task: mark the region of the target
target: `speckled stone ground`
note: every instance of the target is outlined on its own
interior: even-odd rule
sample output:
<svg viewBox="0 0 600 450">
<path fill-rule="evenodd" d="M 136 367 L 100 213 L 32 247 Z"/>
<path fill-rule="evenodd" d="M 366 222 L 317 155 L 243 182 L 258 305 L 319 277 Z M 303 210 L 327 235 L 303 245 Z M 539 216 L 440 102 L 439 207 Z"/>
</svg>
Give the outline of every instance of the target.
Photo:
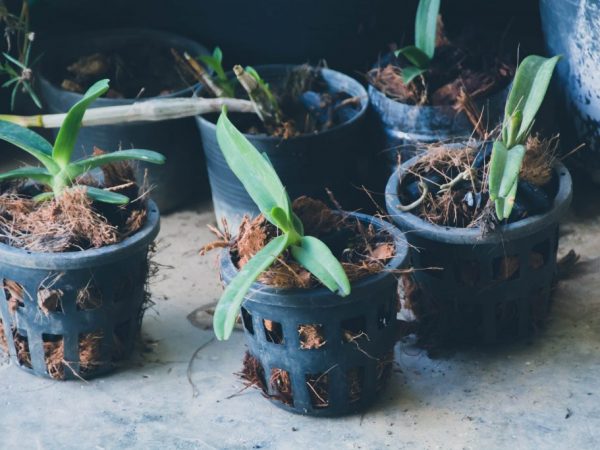
<svg viewBox="0 0 600 450">
<path fill-rule="evenodd" d="M 213 219 L 208 203 L 164 218 L 158 246 L 157 261 L 164 265 L 153 289 L 156 306 L 148 312 L 143 325 L 144 349 L 129 366 L 108 377 L 89 382 L 57 383 L 29 376 L 5 361 L 0 367 L 0 448 L 81 449 L 139 448 L 143 449 L 282 448 L 429 448 L 433 449 L 494 448 L 600 448 L 600 212 L 597 191 L 576 216 L 572 215 L 562 229 L 561 254 L 572 248 L 581 254 L 581 263 L 570 279 L 561 281 L 557 291 L 551 319 L 544 331 L 533 341 L 493 349 L 460 351 L 433 360 L 406 341 L 396 346 L 397 369 L 383 399 L 366 414 L 337 419 L 314 419 L 290 415 L 271 405 L 255 390 L 240 391 L 241 385 L 233 373 L 239 369 L 244 350 L 243 337 L 238 331 L 228 343 L 213 341 L 212 331 L 199 328 L 197 321 L 187 318 L 195 309 L 215 301 L 220 293 L 214 254 L 200 258 L 196 251 L 211 238 L 206 227 Z"/>
</svg>

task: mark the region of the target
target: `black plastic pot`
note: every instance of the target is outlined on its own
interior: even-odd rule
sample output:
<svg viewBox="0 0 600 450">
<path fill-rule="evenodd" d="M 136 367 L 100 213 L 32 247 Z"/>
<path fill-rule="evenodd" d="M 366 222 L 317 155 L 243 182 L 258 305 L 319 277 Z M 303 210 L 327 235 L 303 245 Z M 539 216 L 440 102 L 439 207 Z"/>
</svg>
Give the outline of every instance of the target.
<svg viewBox="0 0 600 450">
<path fill-rule="evenodd" d="M 422 151 L 425 145 L 442 141 L 450 143 L 464 143 L 473 134 L 473 128 L 464 112 L 458 113 L 450 105 L 436 106 L 420 106 L 401 103 L 388 97 L 371 84 L 368 89 L 374 120 L 379 131 L 379 144 L 378 148 L 382 149 L 389 166 L 393 168 L 397 165 L 399 153 L 402 161 L 406 161 Z M 487 129 L 491 129 L 502 120 L 505 102 L 510 88 L 507 87 L 485 99 L 479 99 L 475 102 L 479 109 L 485 113 L 483 123 Z"/>
<path fill-rule="evenodd" d="M 286 188 L 291 198 L 307 195 L 314 198 L 327 199 L 326 188 L 330 189 L 344 208 L 355 209 L 358 191 L 355 184 L 357 170 L 355 160 L 364 149 L 362 145 L 363 129 L 368 103 L 366 91 L 357 81 L 346 75 L 329 69 L 322 69 L 322 74 L 330 92 L 345 92 L 352 96 L 357 96 L 361 98 L 360 109 L 347 121 L 319 134 L 307 134 L 287 139 L 262 135 L 245 135 L 261 153 L 266 153 Z M 216 122 L 218 114 L 197 117 L 207 164 L 209 180 L 217 222 L 220 226 L 222 217 L 226 219 L 231 230 L 237 229 L 243 215 L 255 216 L 259 212 L 256 206 L 246 192 L 241 183 L 229 168 L 218 145 L 216 137 Z M 256 68 L 263 78 L 272 85 L 282 82 L 294 65 L 267 65 Z M 230 114 L 231 120 L 241 129 L 256 119 L 254 115 Z"/>
<path fill-rule="evenodd" d="M 181 206 L 205 191 L 206 183 L 198 133 L 192 118 L 186 118 L 159 122 L 87 127 L 81 129 L 75 148 L 75 158 L 91 154 L 95 146 L 106 151 L 114 151 L 120 148 L 147 148 L 161 152 L 167 157 L 167 163 L 163 166 L 153 166 L 149 174 L 149 183 L 155 187 L 152 195 L 163 212 L 168 212 Z M 122 29 L 74 36 L 45 41 L 38 82 L 40 93 L 49 113 L 60 113 L 65 112 L 82 98 L 81 94 L 64 90 L 60 86 L 61 80 L 59 75 L 64 68 L 79 57 L 103 50 L 109 50 L 128 42 L 144 46 L 151 42 L 166 48 L 175 48 L 181 51 L 186 51 L 194 56 L 209 53 L 202 45 L 188 39 L 172 34 L 153 30 L 133 29 Z M 100 98 L 92 104 L 91 108 L 132 104 L 137 101 L 148 100 Z M 198 85 L 159 97 L 161 98 L 191 97 Z M 137 173 L 142 177 L 147 166 L 141 162 Z"/>
<path fill-rule="evenodd" d="M 582 143 L 587 145 L 574 155 L 579 161 L 581 166 L 592 178 L 594 182 L 600 183 L 600 100 L 598 96 L 600 81 L 597 69 L 600 65 L 600 29 L 598 25 L 598 12 L 600 1 L 596 0 L 579 1 L 571 0 L 541 0 L 540 5 L 542 24 L 549 54 L 559 54 L 563 56 L 556 68 L 555 86 L 560 93 L 566 109 L 559 110 L 561 131 L 561 140 L 566 139 L 567 148 L 572 148 Z"/>
<path fill-rule="evenodd" d="M 405 238 L 395 227 L 374 217 L 361 214 L 349 214 L 366 225 L 371 224 L 393 236 L 396 254 L 383 271 L 353 283 L 351 295 L 343 299 L 325 288 L 305 289 L 277 289 L 255 282 L 243 302 L 242 315 L 246 339 L 250 354 L 259 361 L 272 403 L 284 409 L 296 413 L 317 416 L 336 416 L 360 411 L 373 402 L 382 388 L 391 368 L 396 337 L 396 314 L 398 302 L 398 282 L 393 270 L 404 267 L 408 261 L 408 250 Z M 299 327 L 304 325 L 318 325 L 326 343 L 320 348 L 302 349 Z M 275 369 L 286 371 L 291 381 L 291 402 L 286 403 L 279 400 L 277 386 L 269 381 Z M 315 407 L 315 396 L 306 381 L 320 379 L 327 379 L 328 407 Z M 238 271 L 231 259 L 229 251 L 225 250 L 221 257 L 221 278 L 228 284 Z M 349 373 L 357 374 L 359 388 L 354 387 L 354 397 L 350 397 Z M 344 338 L 345 329 L 353 335 L 367 334 L 350 343 Z M 273 321 L 272 329 L 279 330 L 277 338 L 265 328 L 264 320 Z"/>
<path fill-rule="evenodd" d="M 422 318 L 427 329 L 435 328 L 435 333 L 445 341 L 460 341 L 493 343 L 528 336 L 548 311 L 551 291 L 556 272 L 556 260 L 559 236 L 559 221 L 568 209 L 572 195 L 572 181 L 568 171 L 560 162 L 555 165 L 558 187 L 551 211 L 498 227 L 495 231 L 482 236 L 480 229 L 457 228 L 434 225 L 409 212 L 403 212 L 397 208 L 399 180 L 418 161 L 417 156 L 405 163 L 390 177 L 386 190 L 387 213 L 405 234 L 412 249 L 411 260 L 415 269 L 414 275 L 427 316 Z M 515 264 L 517 269 L 510 277 L 502 276 L 502 264 Z"/>
<path fill-rule="evenodd" d="M 159 210 L 152 200 L 148 205 L 148 216 L 146 224 L 137 233 L 117 244 L 101 248 L 67 253 L 36 253 L 0 244 L 0 280 L 4 288 L 0 290 L 0 318 L 11 359 L 23 369 L 38 376 L 50 378 L 45 358 L 44 344 L 62 342 L 64 379 L 74 379 L 87 378 L 104 374 L 114 369 L 115 363 L 128 357 L 133 349 L 141 325 L 146 297 L 145 291 L 148 272 L 148 247 L 159 232 Z M 94 348 L 99 352 L 94 358 L 95 364 L 89 367 L 80 367 L 80 348 L 86 338 L 95 340 Z M 19 285 L 23 293 L 18 306 L 11 311 L 8 300 L 10 296 L 8 285 L 11 281 Z M 40 308 L 41 296 L 51 291 L 58 295 L 59 301 L 51 311 Z M 82 292 L 90 292 L 91 288 L 96 299 L 93 305 L 78 301 Z M 16 342 L 25 347 L 30 354 L 30 361 L 23 357 L 24 352 L 17 352 Z"/>
</svg>

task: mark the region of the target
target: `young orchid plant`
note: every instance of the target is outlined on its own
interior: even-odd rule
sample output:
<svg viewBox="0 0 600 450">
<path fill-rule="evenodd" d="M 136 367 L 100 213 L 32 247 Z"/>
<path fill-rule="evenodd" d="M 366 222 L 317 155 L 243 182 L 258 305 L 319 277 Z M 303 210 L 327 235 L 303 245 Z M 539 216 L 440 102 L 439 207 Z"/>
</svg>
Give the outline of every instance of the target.
<svg viewBox="0 0 600 450">
<path fill-rule="evenodd" d="M 74 184 L 77 178 L 95 168 L 118 161 L 137 160 L 162 165 L 165 161 L 165 157 L 159 153 L 153 151 L 136 149 L 126 150 L 94 156 L 73 162 L 71 160 L 78 133 L 86 110 L 89 105 L 109 89 L 109 80 L 105 79 L 97 82 L 89 88 L 81 100 L 69 110 L 59 131 L 53 146 L 40 135 L 28 129 L 10 122 L 0 120 L 0 139 L 11 143 L 32 155 L 41 163 L 43 167 L 23 167 L 0 174 L 0 181 L 15 179 L 30 179 L 48 187 L 49 191 L 37 195 L 34 199 L 40 201 L 58 198 L 63 192 Z M 129 198 L 121 194 L 90 186 L 86 186 L 87 195 L 92 199 L 101 202 L 116 204 L 125 204 L 129 202 Z"/>
<path fill-rule="evenodd" d="M 495 203 L 496 214 L 499 220 L 507 219 L 510 215 L 515 201 L 517 190 L 519 175 L 526 150 L 525 144 L 533 125 L 535 117 L 541 105 L 547 91 L 555 67 L 561 56 L 546 58 L 536 55 L 530 55 L 523 60 L 516 71 L 512 87 L 505 106 L 505 114 L 501 136 L 493 145 L 489 174 L 489 189 L 490 197 Z"/>
<path fill-rule="evenodd" d="M 279 230 L 280 234 L 272 240 L 246 263 L 228 285 L 216 307 L 213 323 L 215 335 L 220 340 L 228 339 L 232 332 L 244 298 L 253 283 L 284 252 L 289 249 L 293 258 L 302 266 L 314 275 L 324 286 L 343 297 L 349 295 L 351 289 L 349 280 L 342 266 L 325 244 L 315 237 L 304 235 L 303 223 L 293 211 L 290 199 L 278 176 L 266 156 L 262 155 L 230 121 L 224 108 L 217 124 L 217 140 L 229 167 L 238 178 L 265 218 Z"/>
<path fill-rule="evenodd" d="M 420 0 L 417 10 L 415 22 L 415 44 L 400 49 L 395 52 L 396 58 L 401 55 L 407 59 L 412 65 L 407 66 L 402 69 L 402 77 L 404 84 L 408 85 L 417 77 L 426 72 L 434 56 L 435 52 L 437 26 L 437 22 L 440 6 L 440 0 Z"/>
</svg>

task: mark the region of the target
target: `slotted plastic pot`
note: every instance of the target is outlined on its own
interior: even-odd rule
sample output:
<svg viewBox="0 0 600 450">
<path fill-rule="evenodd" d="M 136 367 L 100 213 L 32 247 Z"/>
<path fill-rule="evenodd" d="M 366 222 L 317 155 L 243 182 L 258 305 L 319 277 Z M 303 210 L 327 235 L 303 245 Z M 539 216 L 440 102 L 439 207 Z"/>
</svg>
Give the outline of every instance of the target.
<svg viewBox="0 0 600 450">
<path fill-rule="evenodd" d="M 325 288 L 303 289 L 276 289 L 257 282 L 253 284 L 244 301 L 242 312 L 246 341 L 251 355 L 257 358 L 264 373 L 271 400 L 277 406 L 294 413 L 315 416 L 337 416 L 361 411 L 374 401 L 384 386 L 385 379 L 390 373 L 396 336 L 396 316 L 398 301 L 398 280 L 393 271 L 408 265 L 408 250 L 405 238 L 396 227 L 371 216 L 348 213 L 352 217 L 389 234 L 393 240 L 396 252 L 383 271 L 352 283 L 352 293 L 343 299 Z M 286 371 L 290 378 L 293 402 L 289 405 L 277 399 L 277 389 L 270 381 L 271 372 L 278 369 Z M 299 327 L 305 325 L 318 325 L 326 342 L 321 348 L 301 349 Z M 307 377 L 317 378 L 327 376 L 328 407 L 317 407 L 314 395 L 307 384 Z M 224 283 L 228 284 L 238 271 L 231 259 L 229 251 L 225 250 L 221 257 L 221 276 Z M 350 396 L 349 373 L 358 374 L 360 388 L 358 398 Z M 265 328 L 264 320 L 270 321 L 281 330 L 280 339 L 274 340 Z M 355 342 L 344 340 L 344 329 L 359 335 L 363 331 L 367 337 L 357 338 Z"/>
<path fill-rule="evenodd" d="M 501 226 L 484 236 L 478 228 L 457 228 L 434 225 L 409 212 L 399 210 L 398 182 L 420 158 L 416 157 L 404 163 L 389 179 L 386 190 L 387 211 L 393 221 L 405 234 L 411 247 L 411 259 L 415 271 L 413 275 L 421 294 L 421 301 L 429 302 L 427 314 L 422 320 L 429 321 L 427 329 L 435 328 L 437 334 L 446 341 L 456 341 L 493 343 L 521 338 L 531 335 L 539 321 L 545 317 L 549 309 L 552 285 L 556 275 L 559 234 L 559 221 L 567 211 L 572 197 L 572 181 L 568 170 L 560 163 L 555 164 L 554 170 L 558 186 L 551 211 Z M 502 268 L 509 265 L 518 268 L 510 276 L 507 268 L 503 275 Z"/>
<path fill-rule="evenodd" d="M 50 378 L 45 357 L 44 343 L 62 341 L 64 350 L 63 359 L 64 379 L 88 378 L 107 373 L 115 368 L 115 363 L 128 357 L 133 349 L 141 324 L 144 311 L 145 291 L 148 273 L 148 251 L 150 245 L 159 232 L 160 224 L 158 208 L 154 202 L 148 201 L 148 220 L 138 232 L 119 243 L 101 248 L 63 253 L 36 253 L 0 244 L 0 280 L 4 289 L 0 289 L 0 315 L 10 357 L 21 369 L 41 377 Z M 92 336 L 97 342 L 97 359 L 93 365 L 82 369 L 80 365 L 80 345 L 85 336 Z M 59 308 L 44 312 L 39 306 L 38 291 L 50 287 L 56 291 L 61 291 Z M 10 280 L 24 289 L 20 304 L 12 313 L 8 303 L 7 284 Z M 77 298 L 80 292 L 91 287 L 96 291 L 98 301 L 89 309 L 78 306 Z M 26 342 L 31 361 L 18 357 L 15 345 L 15 335 L 20 342 Z"/>
<path fill-rule="evenodd" d="M 84 127 L 80 130 L 75 147 L 74 157 L 79 158 L 91 154 L 96 147 L 108 152 L 132 148 L 145 148 L 164 153 L 168 162 L 161 166 L 152 166 L 148 173 L 148 182 L 153 187 L 152 195 L 163 213 L 174 210 L 208 191 L 201 152 L 197 151 L 201 143 L 193 118 L 184 118 L 157 122 L 126 123 L 113 125 Z M 167 49 L 174 48 L 181 52 L 186 51 L 193 56 L 209 54 L 205 47 L 189 39 L 162 31 L 139 29 L 118 29 L 45 40 L 38 78 L 40 93 L 48 113 L 64 113 L 82 98 L 82 94 L 65 90 L 60 86 L 62 70 L 78 58 L 98 52 L 113 50 L 128 43 L 142 47 L 150 43 Z M 159 97 L 139 98 L 99 98 L 89 108 L 126 105 L 157 98 L 191 97 L 198 84 Z M 138 162 L 138 179 L 142 180 L 149 165 Z"/>
<path fill-rule="evenodd" d="M 348 120 L 323 132 L 316 134 L 307 134 L 287 139 L 260 134 L 244 134 L 261 153 L 266 153 L 292 199 L 304 195 L 325 200 L 327 199 L 326 188 L 330 189 L 344 208 L 351 209 L 356 208 L 356 198 L 358 191 L 355 186 L 357 169 L 355 160 L 364 148 L 362 144 L 363 130 L 368 103 L 367 93 L 360 83 L 347 75 L 328 69 L 322 69 L 322 75 L 329 92 L 344 92 L 360 98 L 360 106 Z M 209 180 L 217 222 L 221 227 L 221 220 L 225 217 L 231 230 L 237 229 L 244 215 L 255 216 L 259 211 L 241 183 L 229 168 L 219 147 L 216 136 L 216 123 L 218 115 L 197 116 L 197 123 L 200 130 L 207 164 Z M 282 82 L 295 65 L 267 65 L 255 67 L 259 74 L 274 87 Z M 247 114 L 229 114 L 235 125 L 243 129 L 254 117 Z"/>
</svg>

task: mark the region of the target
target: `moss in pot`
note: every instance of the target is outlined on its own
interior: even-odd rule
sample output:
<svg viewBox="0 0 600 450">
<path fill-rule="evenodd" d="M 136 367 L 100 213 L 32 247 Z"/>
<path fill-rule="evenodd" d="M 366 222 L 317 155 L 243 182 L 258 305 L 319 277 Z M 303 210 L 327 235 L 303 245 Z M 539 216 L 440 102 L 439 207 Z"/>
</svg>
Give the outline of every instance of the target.
<svg viewBox="0 0 600 450">
<path fill-rule="evenodd" d="M 24 167 L 1 174 L 0 211 L 0 277 L 2 285 L 0 292 L 0 345 L 21 368 L 37 375 L 61 380 L 94 376 L 110 371 L 116 362 L 125 358 L 131 353 L 147 301 L 146 283 L 149 272 L 148 250 L 159 229 L 159 214 L 155 204 L 146 197 L 137 184 L 130 160 L 140 160 L 155 164 L 164 164 L 164 156 L 153 151 L 136 149 L 106 154 L 98 150 L 91 158 L 72 161 L 73 149 L 85 110 L 97 98 L 109 89 L 108 80 L 101 80 L 90 87 L 81 100 L 70 109 L 53 145 L 32 131 L 8 122 L 0 121 L 0 138 L 26 151 L 41 163 L 43 167 Z M 97 167 L 103 171 L 103 180 L 99 181 L 88 174 Z"/>
<path fill-rule="evenodd" d="M 438 343 L 452 341 L 484 341 L 490 343 L 527 336 L 539 326 L 548 312 L 552 284 L 555 278 L 559 219 L 567 210 L 571 196 L 571 181 L 567 169 L 553 158 L 552 141 L 541 141 L 529 134 L 535 115 L 542 101 L 558 58 L 547 59 L 537 56 L 528 56 L 519 67 L 506 106 L 504 127 L 498 140 L 460 149 L 439 148 L 405 162 L 390 179 L 386 191 L 387 212 L 404 232 L 415 249 L 412 256 L 416 271 L 413 279 L 405 278 L 408 300 L 422 324 L 421 334 L 424 339 Z"/>
<path fill-rule="evenodd" d="M 216 245 L 226 247 L 221 256 L 221 276 L 227 287 L 215 310 L 214 327 L 218 339 L 229 338 L 240 311 L 249 350 L 244 363 L 243 375 L 248 383 L 258 386 L 276 405 L 293 412 L 321 416 L 345 414 L 363 409 L 373 400 L 390 374 L 396 330 L 397 280 L 395 275 L 406 263 L 407 248 L 403 236 L 392 226 L 374 217 L 331 210 L 318 200 L 301 197 L 292 203 L 272 166 L 229 121 L 224 113 L 217 126 L 219 141 L 227 162 L 255 200 L 262 214 L 253 219 L 245 218 L 235 240 L 226 236 Z"/>
<path fill-rule="evenodd" d="M 330 189 L 342 203 L 356 208 L 358 201 L 357 162 L 360 157 L 363 126 L 365 122 L 368 100 L 365 89 L 354 79 L 333 70 L 309 66 L 267 65 L 254 68 L 235 66 L 235 77 L 225 74 L 236 96 L 242 98 L 249 97 L 254 103 L 257 114 L 231 114 L 231 120 L 260 152 L 266 153 L 293 198 L 304 195 L 326 200 L 326 188 Z M 244 214 L 256 215 L 259 211 L 242 185 L 228 167 L 219 148 L 216 135 L 217 115 L 197 116 L 198 125 L 201 131 L 218 225 L 224 217 L 233 229 L 237 229 Z"/>
<path fill-rule="evenodd" d="M 513 72 L 513 66 L 505 61 L 495 43 L 479 36 L 471 36 L 466 33 L 450 39 L 446 36 L 443 23 L 439 14 L 440 0 L 420 0 L 415 21 L 415 43 L 386 56 L 368 75 L 370 99 L 379 121 L 384 137 L 387 160 L 394 167 L 397 163 L 398 152 L 405 161 L 419 152 L 419 144 L 426 144 L 442 141 L 466 141 L 473 131 L 470 117 L 475 109 L 483 112 L 481 119 L 476 112 L 476 119 L 490 129 L 501 121 L 502 107 L 508 91 L 507 87 Z"/>
</svg>

